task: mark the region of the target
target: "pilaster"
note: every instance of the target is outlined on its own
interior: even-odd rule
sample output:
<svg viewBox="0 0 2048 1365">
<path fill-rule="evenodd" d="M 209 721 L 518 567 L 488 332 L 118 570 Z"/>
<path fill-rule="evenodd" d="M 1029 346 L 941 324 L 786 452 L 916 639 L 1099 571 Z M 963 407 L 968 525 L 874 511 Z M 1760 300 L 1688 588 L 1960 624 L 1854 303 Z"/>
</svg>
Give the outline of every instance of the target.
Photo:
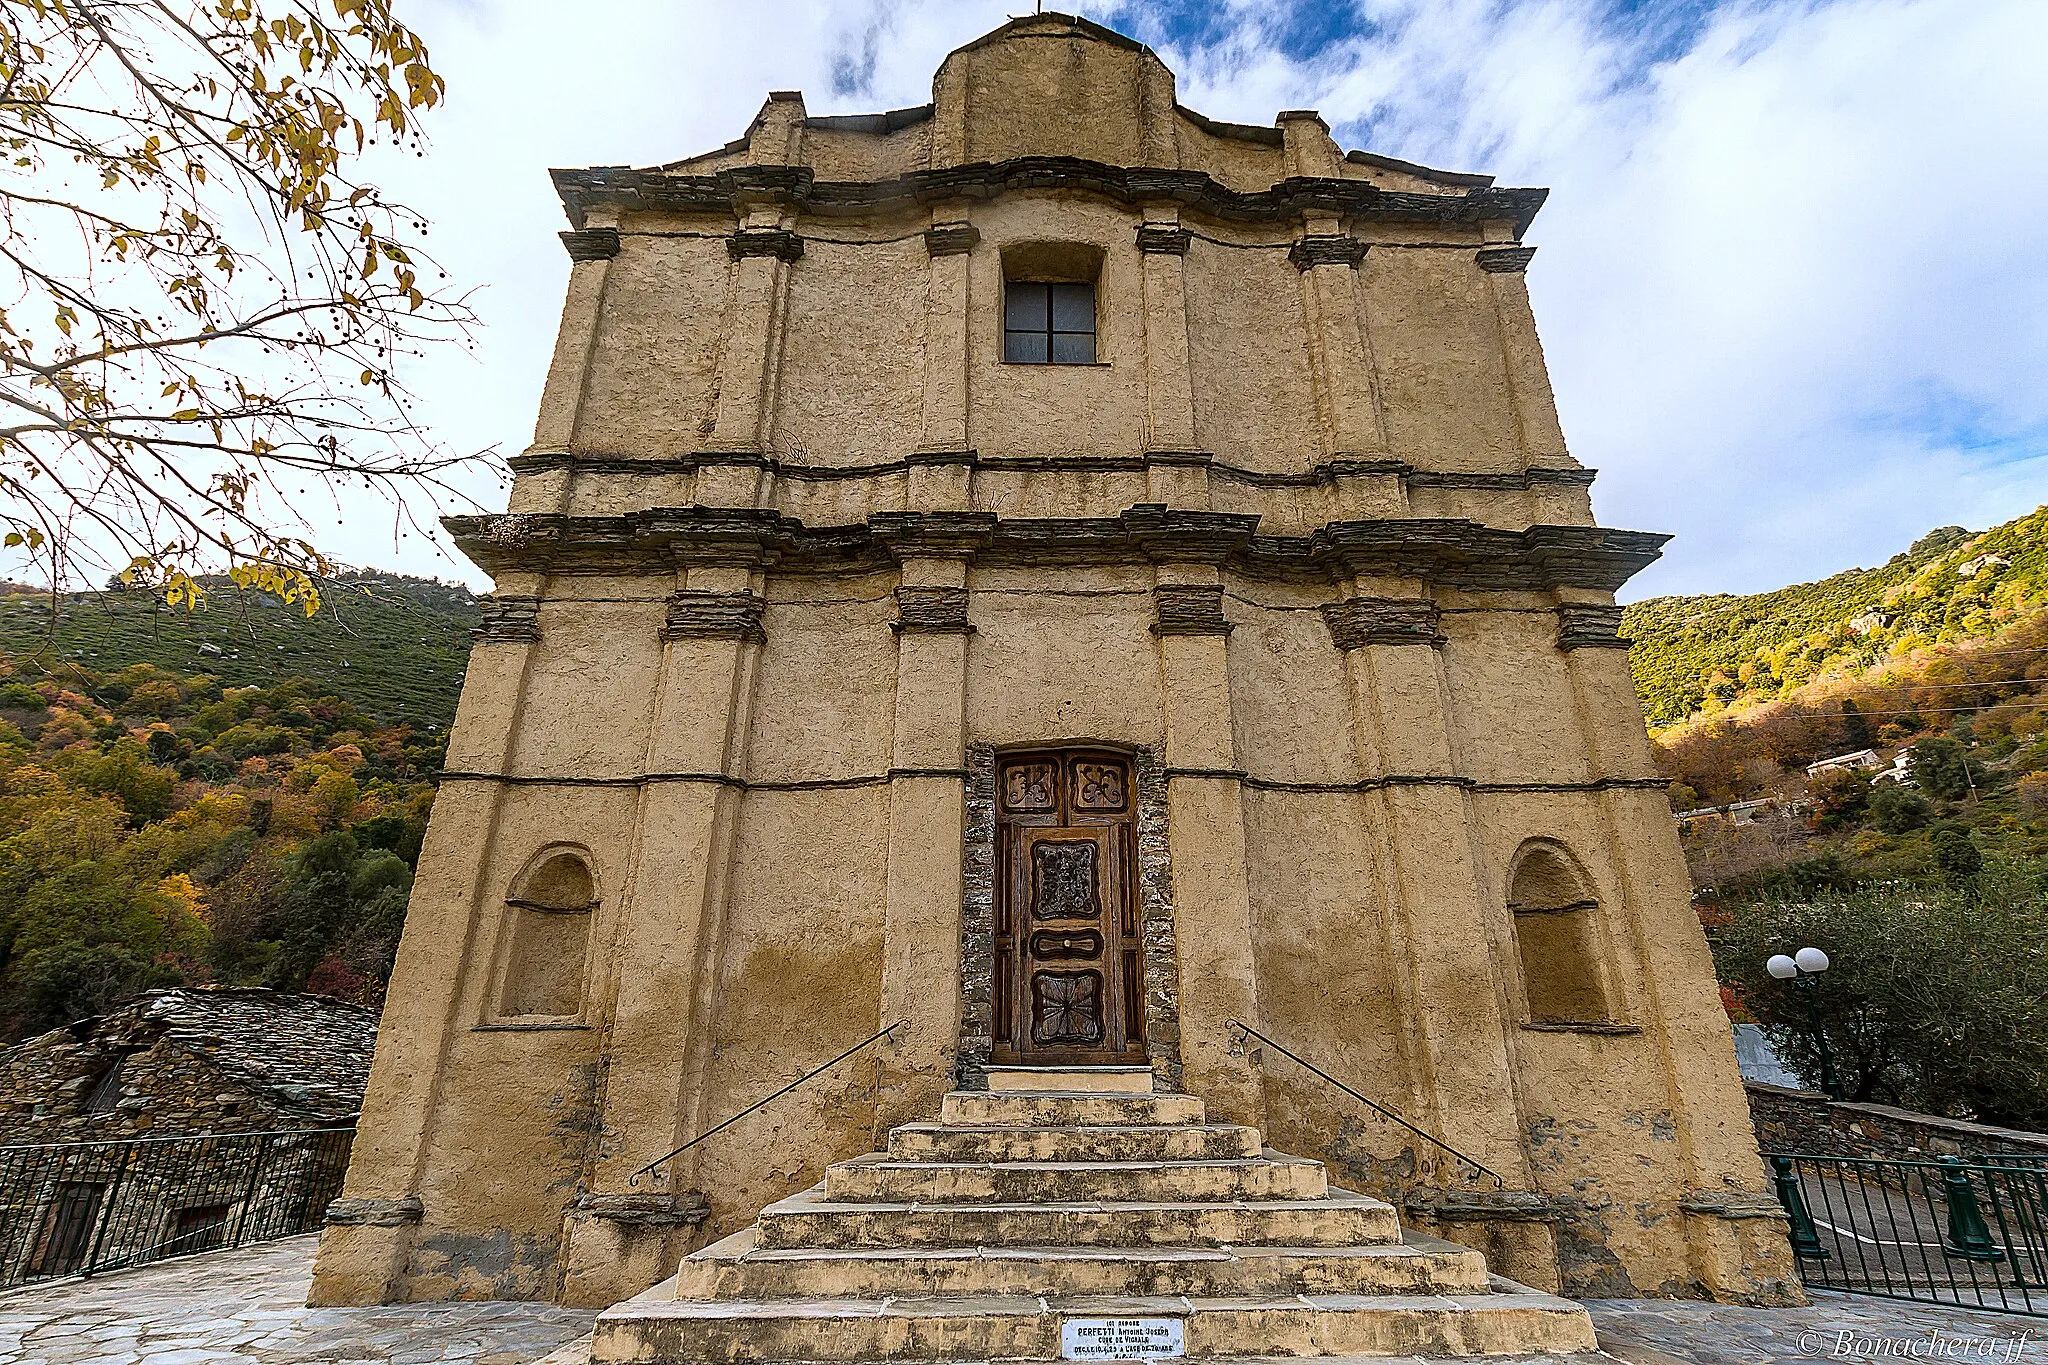
<svg viewBox="0 0 2048 1365">
<path fill-rule="evenodd" d="M 1124 517 L 1134 539 L 1154 562 L 1157 651 L 1165 709 L 1164 761 L 1168 780 L 1168 833 L 1174 925 L 1179 957 L 1179 1004 L 1185 1087 L 1207 1100 L 1213 1121 L 1264 1124 L 1264 1083 L 1255 1059 L 1232 1043 L 1231 1019 L 1261 1028 L 1248 875 L 1247 839 L 1235 739 L 1219 564 L 1253 534 L 1257 518 L 1134 507 Z"/>
<path fill-rule="evenodd" d="M 630 866 L 607 962 L 611 999 L 603 1021 L 598 1145 L 568 1224 L 562 1301 L 573 1304 L 611 1303 L 669 1274 L 701 1212 L 694 1155 L 679 1157 L 639 1172 L 704 1127 L 701 1090 L 725 912 L 730 856 L 742 793 L 733 781 L 747 742 L 760 649 L 764 556 L 730 543 L 705 559 L 680 565 L 664 623 L 661 676 L 644 760 L 646 772 L 673 776 L 641 786 Z"/>
<path fill-rule="evenodd" d="M 1347 576 L 1349 598 L 1324 610 L 1334 644 L 1344 650 L 1361 774 L 1380 785 L 1363 795 L 1377 839 L 1376 855 L 1406 1029 L 1402 1042 L 1422 1107 L 1416 1121 L 1450 1145 L 1490 1167 L 1528 1197 L 1497 1218 L 1475 1218 L 1474 1243 L 1511 1260 L 1500 1272 L 1536 1284 L 1556 1285 L 1555 1248 L 1548 1223 L 1530 1215 L 1535 1204 L 1509 1050 L 1511 1016 L 1499 972 L 1489 890 L 1473 844 L 1470 799 L 1458 772 L 1436 606 L 1417 581 Z M 1436 1173 L 1424 1183 L 1451 1186 L 1484 1184 L 1468 1168 L 1433 1150 L 1418 1150 L 1419 1169 Z M 1443 1217 L 1441 1235 L 1456 1236 L 1453 1220 Z"/>
<path fill-rule="evenodd" d="M 973 630 L 967 574 L 971 553 L 985 540 L 992 518 L 972 516 L 921 517 L 893 517 L 876 528 L 899 561 L 895 722 L 892 748 L 880 1019 L 876 1026 L 905 1025 L 878 1048 L 877 1146 L 890 1127 L 935 1113 L 939 1100 L 953 1085 L 955 1056 L 961 1029 L 962 864 L 965 814 L 967 657 Z"/>
<path fill-rule="evenodd" d="M 601 324 L 605 292 L 611 265 L 621 249 L 621 236 L 615 227 L 606 224 L 558 234 L 572 262 L 558 332 L 528 454 L 567 454 L 575 449 L 577 429 Z M 513 512 L 569 512 L 573 475 L 567 464 L 544 472 L 518 475 L 508 509 Z"/>
<path fill-rule="evenodd" d="M 964 206 L 934 210 L 932 227 L 923 234 L 930 259 L 924 356 L 925 364 L 921 450 L 934 453 L 953 453 L 968 450 L 970 264 L 980 233 L 964 216 Z M 971 470 L 960 463 L 913 464 L 909 505 L 920 512 L 966 508 Z"/>
<path fill-rule="evenodd" d="M 1195 443 L 1189 334 L 1183 271 L 1191 235 L 1180 225 L 1177 207 L 1169 205 L 1146 205 L 1144 221 L 1137 231 L 1137 244 L 1141 252 L 1149 451 L 1190 452 Z M 1173 506 L 1207 508 L 1208 484 L 1203 470 L 1182 465 L 1149 465 L 1148 499 Z"/>
<path fill-rule="evenodd" d="M 1510 397 L 1516 417 L 1519 453 L 1523 466 L 1576 467 L 1565 444 L 1526 286 L 1526 271 L 1535 249 L 1507 242 L 1482 248 L 1477 254 L 1477 263 L 1485 275 L 1495 304 Z"/>
<path fill-rule="evenodd" d="M 1688 1194 L 1679 1202 L 1686 1248 L 1695 1278 L 1719 1299 L 1763 1303 L 1798 1302 L 1798 1275 L 1759 1155 L 1705 936 L 1692 905 L 1690 884 L 1664 789 L 1646 786 L 1607 789 L 1595 795 L 1618 900 L 1608 909 L 1610 933 L 1621 953 L 1631 1016 L 1644 1021 L 1655 1046 L 1662 1100 L 1673 1114 L 1679 1168 L 1670 1175 Z M 1564 652 L 1581 734 L 1595 775 L 1649 781 L 1657 774 L 1622 641 L 1610 626 L 1606 638 L 1589 638 L 1588 621 L 1618 624 L 1619 609 L 1602 600 L 1562 601 L 1559 649 Z"/>
<path fill-rule="evenodd" d="M 803 252 L 803 240 L 793 232 L 794 219 L 774 203 L 742 205 L 740 227 L 728 242 L 732 263 L 725 321 L 717 413 L 707 449 L 754 452 L 764 450 L 772 427 L 774 397 L 779 374 L 789 273 Z M 714 505 L 752 505 L 753 500 L 731 504 L 705 495 L 707 480 L 699 479 L 699 499 Z"/>
<path fill-rule="evenodd" d="M 436 796 L 420 857 L 338 1215 L 323 1230 L 309 1302 L 326 1305 L 394 1302 L 400 1295 L 418 1228 L 434 1212 L 424 1208 L 420 1194 L 449 1052 L 462 1028 L 462 1001 L 480 987 L 475 974 L 487 970 L 474 950 L 481 907 L 496 902 L 487 884 L 503 787 L 495 782 L 457 781 L 443 784 Z M 507 772 L 539 641 L 535 609 L 545 581 L 536 575 L 502 574 L 472 649 L 446 762 L 450 771 Z"/>
<path fill-rule="evenodd" d="M 1386 444 L 1376 391 L 1368 334 L 1363 326 L 1357 279 L 1368 245 L 1340 231 L 1341 221 L 1332 215 L 1309 214 L 1306 219 L 1307 232 L 1290 251 L 1290 259 L 1300 272 L 1303 308 L 1308 325 L 1311 366 L 1325 456 L 1384 456 Z"/>
</svg>

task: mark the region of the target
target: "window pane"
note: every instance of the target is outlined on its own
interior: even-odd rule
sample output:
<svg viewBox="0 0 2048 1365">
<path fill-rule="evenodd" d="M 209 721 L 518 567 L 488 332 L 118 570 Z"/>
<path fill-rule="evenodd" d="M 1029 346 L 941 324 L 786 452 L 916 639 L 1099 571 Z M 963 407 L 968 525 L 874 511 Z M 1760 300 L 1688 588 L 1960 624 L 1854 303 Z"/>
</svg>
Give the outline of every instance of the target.
<svg viewBox="0 0 2048 1365">
<path fill-rule="evenodd" d="M 1005 361 L 1012 363 L 1029 363 L 1044 364 L 1048 361 L 1047 334 L 1042 331 L 1023 332 L 1011 331 L 1005 333 Z"/>
<path fill-rule="evenodd" d="M 1094 286 L 1082 284 L 1057 284 L 1050 286 L 1052 327 L 1056 331 L 1092 333 L 1095 329 Z"/>
<path fill-rule="evenodd" d="M 1091 333 L 1056 332 L 1052 336 L 1051 356 L 1053 363 L 1068 364 L 1091 364 L 1095 362 L 1095 336 Z"/>
<path fill-rule="evenodd" d="M 1006 285 L 1005 302 L 1005 328 L 1016 330 L 1044 330 L 1048 324 L 1048 297 L 1050 286 L 1038 283 L 1013 283 Z"/>
</svg>

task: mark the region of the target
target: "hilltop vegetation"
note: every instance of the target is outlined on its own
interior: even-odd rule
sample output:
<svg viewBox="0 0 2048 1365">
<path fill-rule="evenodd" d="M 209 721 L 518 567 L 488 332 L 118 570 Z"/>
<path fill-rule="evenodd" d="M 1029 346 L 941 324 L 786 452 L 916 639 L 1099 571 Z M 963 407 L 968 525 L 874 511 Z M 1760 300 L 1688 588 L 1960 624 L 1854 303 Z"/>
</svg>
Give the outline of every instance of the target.
<svg viewBox="0 0 2048 1365">
<path fill-rule="evenodd" d="M 319 692 L 342 696 L 372 721 L 446 729 L 452 720 L 478 612 L 472 595 L 458 584 L 367 572 L 323 584 L 322 610 L 312 617 L 265 594 L 238 589 L 226 579 L 206 580 L 207 593 L 193 610 L 166 606 L 159 595 L 145 590 L 52 595 L 15 586 L 0 597 L 0 654 L 59 677 L 69 665 L 98 675 L 143 662 L 173 674 L 213 676 L 225 687 L 269 687 L 286 677 L 307 678 Z"/>
<path fill-rule="evenodd" d="M 264 984 L 379 1004 L 394 954 L 468 646 L 463 624 L 477 615 L 465 590 L 414 580 L 373 575 L 333 596 L 340 610 L 309 621 L 259 599 L 220 592 L 197 614 L 163 610 L 141 593 L 65 599 L 53 620 L 47 596 L 0 600 L 0 1036 L 14 1039 L 102 1010 L 140 988 L 179 983 Z"/>
<path fill-rule="evenodd" d="M 1629 657 L 1651 726 L 1671 726 L 1694 715 L 1787 696 L 1817 679 L 1849 675 L 1932 646 L 1984 639 L 2048 603 L 2048 506 L 1979 535 L 1954 526 L 1933 531 L 1877 569 L 1852 569 L 1817 582 L 1746 596 L 1720 595 L 1654 598 L 1627 606 L 1622 631 L 1637 642 Z"/>
<path fill-rule="evenodd" d="M 1817 1052 L 1801 998 L 1764 971 L 1767 956 L 1812 942 L 1837 962 L 1813 994 L 1848 1096 L 2017 1126 L 2048 1125 L 2048 768 L 2048 507 L 1980 535 L 1943 527 L 1882 567 L 1754 596 L 1666 599 L 1640 604 L 1625 617 L 1639 689 L 1653 718 L 1655 751 L 1679 811 L 1746 803 L 1740 812 L 1696 814 L 1682 825 L 1682 842 L 1732 1015 L 1762 1022 L 1782 1054 L 1810 1084 L 1818 1080 Z M 1860 753 L 1864 760 L 1808 773 L 1809 764 Z"/>
</svg>

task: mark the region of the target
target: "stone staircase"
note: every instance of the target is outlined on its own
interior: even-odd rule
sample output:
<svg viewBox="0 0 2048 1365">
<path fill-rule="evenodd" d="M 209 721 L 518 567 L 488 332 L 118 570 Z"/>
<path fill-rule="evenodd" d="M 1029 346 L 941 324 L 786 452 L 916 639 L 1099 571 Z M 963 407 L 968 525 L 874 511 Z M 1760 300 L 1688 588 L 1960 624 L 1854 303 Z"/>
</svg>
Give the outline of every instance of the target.
<svg viewBox="0 0 2048 1365">
<path fill-rule="evenodd" d="M 1265 1151 L 1257 1129 L 1208 1122 L 1199 1097 L 1153 1093 L 1145 1068 L 1066 1070 L 993 1070 L 990 1091 L 947 1094 L 939 1123 L 910 1124 L 891 1131 L 887 1150 L 831 1166 L 824 1184 L 765 1208 L 756 1224 L 684 1259 L 676 1277 L 601 1314 L 592 1341 L 593 1362 L 950 1361 L 1097 1359 L 1105 1335 L 1137 1333 L 1151 1343 L 1129 1355 L 1213 1357 L 1466 1356 L 1593 1351 L 1593 1325 L 1580 1306 L 1489 1274 L 1480 1252 L 1403 1231 L 1389 1204 L 1329 1186 L 1323 1164 Z"/>
</svg>

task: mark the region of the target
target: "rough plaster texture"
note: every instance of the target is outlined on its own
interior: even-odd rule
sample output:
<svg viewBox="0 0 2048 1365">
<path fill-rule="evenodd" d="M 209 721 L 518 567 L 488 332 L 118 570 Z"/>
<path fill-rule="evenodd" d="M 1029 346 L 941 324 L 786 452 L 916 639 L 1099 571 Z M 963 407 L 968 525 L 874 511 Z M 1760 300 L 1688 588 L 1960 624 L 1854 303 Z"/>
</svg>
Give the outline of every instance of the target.
<svg viewBox="0 0 2048 1365">
<path fill-rule="evenodd" d="M 1593 525 L 1586 471 L 1564 449 L 1514 247 L 1543 194 L 1338 149 L 1313 116 L 1236 128 L 1182 109 L 1156 55 L 1080 20 L 1022 18 L 948 58 L 926 109 L 812 120 L 797 97 L 773 96 L 740 142 L 664 169 L 557 171 L 575 264 L 533 446 L 517 459 L 510 514 L 449 523 L 504 597 L 538 598 L 537 626 L 477 645 L 421 867 L 347 1191 L 391 1216 L 329 1231 L 312 1292 L 321 1303 L 514 1295 L 608 1304 L 671 1273 L 679 1257 L 936 1105 L 985 1038 L 986 988 L 968 972 L 987 819 L 970 777 L 992 749 L 1086 743 L 1157 755 L 1144 857 L 1149 900 L 1148 1006 L 1179 1040 L 1159 1075 L 1404 1207 L 1420 1228 L 1484 1248 L 1507 1276 L 1572 1292 L 1796 1299 L 1678 849 L 1621 650 L 1576 647 L 1558 608 L 1604 606 L 1661 541 Z M 545 848 L 581 849 L 597 888 L 574 1015 L 500 1018 L 515 879 Z M 1006 260 L 1097 261 L 1097 365 L 1001 363 Z M 1507 905 L 1510 874 L 1532 839 L 1560 850 L 1586 891 L 1585 962 L 1532 960 Z M 1493 1168 L 1504 1191 L 1227 1027 L 1254 1025 Z M 1609 1017 L 1527 1027 L 1529 972 L 1594 973 Z M 661 1154 L 897 1020 L 887 1041 L 671 1162 Z"/>
</svg>

